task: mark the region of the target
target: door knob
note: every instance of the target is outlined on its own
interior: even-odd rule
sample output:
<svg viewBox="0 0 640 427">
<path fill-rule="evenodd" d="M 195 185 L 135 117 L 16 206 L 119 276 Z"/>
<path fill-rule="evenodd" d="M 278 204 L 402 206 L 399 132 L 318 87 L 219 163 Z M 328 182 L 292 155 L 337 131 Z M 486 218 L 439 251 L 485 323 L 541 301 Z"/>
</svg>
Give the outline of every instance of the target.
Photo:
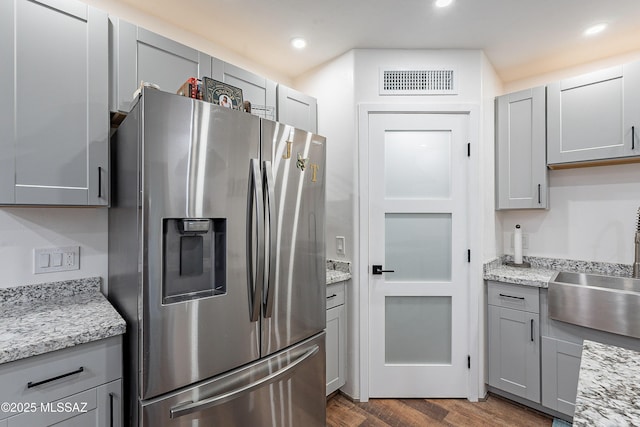
<svg viewBox="0 0 640 427">
<path fill-rule="evenodd" d="M 372 268 L 372 274 L 375 275 L 381 275 L 382 273 L 389 272 L 395 272 L 395 270 L 384 270 L 382 269 L 382 265 L 373 265 Z"/>
</svg>

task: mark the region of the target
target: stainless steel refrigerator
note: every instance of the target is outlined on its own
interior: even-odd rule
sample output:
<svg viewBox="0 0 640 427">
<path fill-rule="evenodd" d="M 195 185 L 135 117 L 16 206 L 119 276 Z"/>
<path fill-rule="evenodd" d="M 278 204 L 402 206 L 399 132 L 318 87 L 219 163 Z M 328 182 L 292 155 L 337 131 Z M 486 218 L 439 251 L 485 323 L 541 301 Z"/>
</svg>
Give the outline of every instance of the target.
<svg viewBox="0 0 640 427">
<path fill-rule="evenodd" d="M 109 213 L 109 298 L 128 322 L 124 359 L 125 375 L 125 425 L 160 426 L 325 426 L 325 280 L 324 205 L 325 138 L 311 133 L 204 102 L 146 88 L 112 139 L 112 203 Z"/>
</svg>

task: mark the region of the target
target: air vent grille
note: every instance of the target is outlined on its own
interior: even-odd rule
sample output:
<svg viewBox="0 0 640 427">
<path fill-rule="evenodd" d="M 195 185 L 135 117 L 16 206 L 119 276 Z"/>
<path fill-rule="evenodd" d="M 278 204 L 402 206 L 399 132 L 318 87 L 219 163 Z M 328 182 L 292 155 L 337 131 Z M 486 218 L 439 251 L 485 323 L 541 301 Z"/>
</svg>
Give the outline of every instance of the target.
<svg viewBox="0 0 640 427">
<path fill-rule="evenodd" d="M 398 70 L 382 69 L 380 75 L 380 95 L 426 95 L 449 94 L 456 94 L 455 73 L 453 69 L 427 70 Z"/>
</svg>

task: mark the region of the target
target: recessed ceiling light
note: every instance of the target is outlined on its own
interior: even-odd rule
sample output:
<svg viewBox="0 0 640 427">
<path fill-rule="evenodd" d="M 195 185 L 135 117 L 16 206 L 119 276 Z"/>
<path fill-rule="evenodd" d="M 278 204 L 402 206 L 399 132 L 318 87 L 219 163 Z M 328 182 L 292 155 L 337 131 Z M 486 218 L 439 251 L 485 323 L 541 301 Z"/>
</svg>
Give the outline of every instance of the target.
<svg viewBox="0 0 640 427">
<path fill-rule="evenodd" d="M 436 7 L 440 7 L 441 8 L 449 6 L 451 3 L 452 5 L 453 0 L 436 0 L 435 5 Z"/>
<path fill-rule="evenodd" d="M 597 34 L 601 32 L 605 29 L 607 25 L 605 23 L 602 23 L 595 25 L 588 28 L 584 31 L 584 35 L 587 36 L 591 36 Z"/>
<path fill-rule="evenodd" d="M 291 44 L 294 48 L 298 49 L 302 49 L 306 47 L 307 43 L 305 39 L 300 37 L 296 37 L 291 40 Z"/>
</svg>

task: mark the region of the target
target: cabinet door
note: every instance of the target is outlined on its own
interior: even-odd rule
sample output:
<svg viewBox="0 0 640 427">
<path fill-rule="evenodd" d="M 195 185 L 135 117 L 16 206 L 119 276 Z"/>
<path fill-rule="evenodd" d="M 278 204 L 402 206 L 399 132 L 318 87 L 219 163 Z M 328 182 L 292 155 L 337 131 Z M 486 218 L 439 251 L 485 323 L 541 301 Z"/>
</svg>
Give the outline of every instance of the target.
<svg viewBox="0 0 640 427">
<path fill-rule="evenodd" d="M 568 342 L 547 337 L 543 337 L 541 354 L 542 360 L 542 405 L 570 416 L 574 414 L 582 350 L 582 345 Z"/>
<path fill-rule="evenodd" d="M 345 384 L 346 337 L 345 316 L 344 304 L 327 310 L 326 341 L 326 394 L 329 395 Z"/>
<path fill-rule="evenodd" d="M 614 67 L 547 85 L 547 163 L 551 165 L 565 163 L 590 161 L 640 155 L 637 131 L 640 126 L 640 101 L 637 96 L 637 92 L 640 88 L 640 65 L 635 63 Z"/>
<path fill-rule="evenodd" d="M 488 311 L 489 315 L 488 325 L 489 349 L 489 384 L 492 386 L 534 402 L 540 403 L 540 376 L 539 315 L 527 312 L 489 305 Z"/>
<path fill-rule="evenodd" d="M 122 380 L 117 380 L 106 384 L 102 385 L 97 388 L 97 399 L 98 421 L 97 427 L 123 427 L 122 396 Z"/>
<path fill-rule="evenodd" d="M 175 93 L 186 80 L 191 77 L 211 76 L 211 57 L 194 49 L 114 17 L 110 20 L 111 30 L 111 92 L 110 107 L 112 111 L 129 112 L 132 105 L 134 93 L 142 81 L 156 84 L 164 91 Z"/>
<path fill-rule="evenodd" d="M 0 53 L 2 57 L 0 91 L 0 132 L 3 136 L 0 142 L 0 204 L 91 205 L 108 205 L 108 135 L 109 129 L 108 106 L 108 29 L 107 14 L 74 0 L 40 1 L 17 0 L 0 2 Z"/>
<path fill-rule="evenodd" d="M 317 133 L 317 99 L 279 84 L 277 88 L 277 111 L 278 121 L 313 133 Z"/>
<path fill-rule="evenodd" d="M 497 209 L 542 208 L 547 208 L 547 171 L 546 162 L 545 87 L 539 87 L 501 96 L 496 99 L 496 163 Z"/>
<path fill-rule="evenodd" d="M 212 78 L 242 89 L 243 95 L 243 100 L 250 102 L 252 107 L 252 114 L 271 120 L 276 120 L 276 83 L 272 81 L 230 64 L 216 58 L 212 58 L 211 73 Z"/>
</svg>

